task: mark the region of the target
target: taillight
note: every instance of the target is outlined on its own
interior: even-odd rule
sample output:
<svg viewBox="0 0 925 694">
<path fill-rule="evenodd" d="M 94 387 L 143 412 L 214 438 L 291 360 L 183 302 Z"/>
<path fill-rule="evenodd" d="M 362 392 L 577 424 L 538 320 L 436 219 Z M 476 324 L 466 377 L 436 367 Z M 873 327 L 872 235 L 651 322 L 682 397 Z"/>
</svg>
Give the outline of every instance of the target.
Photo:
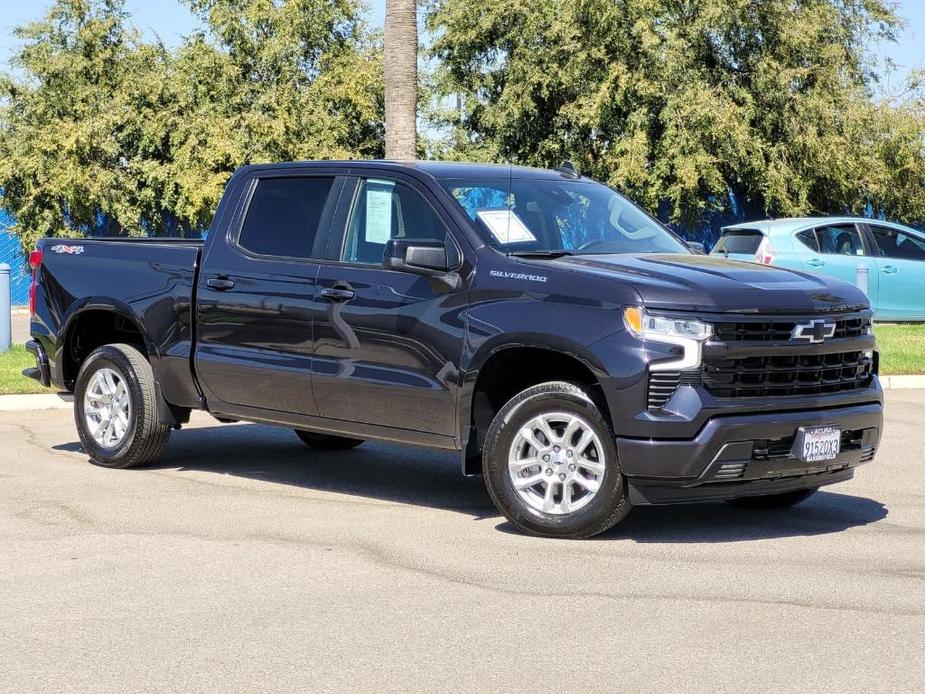
<svg viewBox="0 0 925 694">
<path fill-rule="evenodd" d="M 755 262 L 760 264 L 771 265 L 773 262 L 776 252 L 769 237 L 764 236 L 755 254 Z"/>
<path fill-rule="evenodd" d="M 35 315 L 36 292 L 38 279 L 38 272 L 42 262 L 43 256 L 43 250 L 37 249 L 31 252 L 28 257 L 28 261 L 32 272 L 32 279 L 29 292 L 30 308 L 30 314 Z"/>
</svg>

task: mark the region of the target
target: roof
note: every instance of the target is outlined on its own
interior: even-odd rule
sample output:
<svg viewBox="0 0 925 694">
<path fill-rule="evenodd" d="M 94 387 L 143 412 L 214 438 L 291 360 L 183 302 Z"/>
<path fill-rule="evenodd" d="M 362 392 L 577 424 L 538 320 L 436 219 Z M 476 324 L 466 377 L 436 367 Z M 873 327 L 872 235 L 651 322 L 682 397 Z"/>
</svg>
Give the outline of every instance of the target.
<svg viewBox="0 0 925 694">
<path fill-rule="evenodd" d="M 242 170 L 258 169 L 263 170 L 274 170 L 296 168 L 303 169 L 308 168 L 343 167 L 369 168 L 395 171 L 424 172 L 438 179 L 467 178 L 476 178 L 495 179 L 508 177 L 559 180 L 572 177 L 559 171 L 548 169 L 514 166 L 502 164 L 425 161 L 414 161 L 410 162 L 383 160 L 316 160 L 258 164 L 242 167 Z"/>
<path fill-rule="evenodd" d="M 835 216 L 827 217 L 821 216 L 819 217 L 801 217 L 757 220 L 725 226 L 722 229 L 757 229 L 765 233 L 796 231 L 805 228 L 824 225 L 850 223 L 876 223 L 899 228 L 906 228 L 901 225 L 883 220 L 878 220 L 859 217 L 843 216 Z"/>
</svg>

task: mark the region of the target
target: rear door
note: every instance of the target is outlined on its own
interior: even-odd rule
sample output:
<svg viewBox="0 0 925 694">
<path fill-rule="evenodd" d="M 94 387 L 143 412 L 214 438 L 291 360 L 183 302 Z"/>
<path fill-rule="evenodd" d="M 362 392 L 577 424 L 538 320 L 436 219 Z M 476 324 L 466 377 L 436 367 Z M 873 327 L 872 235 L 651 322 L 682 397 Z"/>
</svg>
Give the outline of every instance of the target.
<svg viewBox="0 0 925 694">
<path fill-rule="evenodd" d="M 819 225 L 814 228 L 798 232 L 795 237 L 797 247 L 802 247 L 803 268 L 807 271 L 832 276 L 855 285 L 859 285 L 859 269 L 867 268 L 868 295 L 874 304 L 879 290 L 876 258 L 872 255 L 859 226 L 853 222 Z"/>
<path fill-rule="evenodd" d="M 334 171 L 300 170 L 255 171 L 244 185 L 243 204 L 232 219 L 226 237 L 208 245 L 198 285 L 198 314 L 197 373 L 211 410 L 229 414 L 252 408 L 309 415 L 317 413 L 311 386 L 316 279 L 344 178 Z"/>
<path fill-rule="evenodd" d="M 875 306 L 877 318 L 899 320 L 925 320 L 925 237 L 902 229 L 872 224 L 867 224 L 877 248 L 880 290 L 878 300 Z"/>
<path fill-rule="evenodd" d="M 321 417 L 447 436 L 457 436 L 456 399 L 460 384 L 458 367 L 463 349 L 467 295 L 463 282 L 456 288 L 433 278 L 387 268 L 383 264 L 384 245 L 391 237 L 447 242 L 448 254 L 461 258 L 460 249 L 439 212 L 440 203 L 421 183 L 397 173 L 378 172 L 356 178 L 343 194 L 344 234 L 332 238 L 329 259 L 319 272 L 318 289 L 322 305 L 316 323 L 316 355 L 314 389 Z"/>
</svg>

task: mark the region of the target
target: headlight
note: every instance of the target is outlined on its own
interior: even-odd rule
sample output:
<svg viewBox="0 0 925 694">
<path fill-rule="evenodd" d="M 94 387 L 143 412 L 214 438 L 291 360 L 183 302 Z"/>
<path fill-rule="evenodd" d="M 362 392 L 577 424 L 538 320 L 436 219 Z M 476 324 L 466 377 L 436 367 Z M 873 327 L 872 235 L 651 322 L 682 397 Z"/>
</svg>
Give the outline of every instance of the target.
<svg viewBox="0 0 925 694">
<path fill-rule="evenodd" d="M 691 339 L 701 341 L 708 339 L 712 333 L 712 329 L 710 325 L 694 320 L 679 319 L 650 315 L 638 307 L 627 307 L 624 312 L 624 322 L 633 334 L 642 339 L 650 339 L 654 341 L 665 341 L 660 338 L 668 337 Z"/>
<path fill-rule="evenodd" d="M 624 322 L 629 331 L 638 338 L 655 342 L 678 345 L 684 348 L 684 354 L 681 358 L 668 361 L 652 362 L 649 367 L 650 371 L 678 371 L 699 368 L 702 360 L 702 345 L 712 334 L 712 326 L 699 321 L 650 315 L 644 310 L 638 307 L 627 307 L 624 311 Z"/>
</svg>

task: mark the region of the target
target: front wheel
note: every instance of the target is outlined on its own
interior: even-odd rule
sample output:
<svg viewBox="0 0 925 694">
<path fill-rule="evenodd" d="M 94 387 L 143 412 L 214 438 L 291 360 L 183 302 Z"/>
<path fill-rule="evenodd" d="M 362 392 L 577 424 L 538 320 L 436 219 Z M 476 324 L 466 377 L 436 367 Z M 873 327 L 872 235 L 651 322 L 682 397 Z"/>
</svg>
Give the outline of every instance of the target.
<svg viewBox="0 0 925 694">
<path fill-rule="evenodd" d="M 607 422 L 591 398 L 583 389 L 566 382 L 549 382 L 526 389 L 508 402 L 496 415 L 489 429 L 483 451 L 483 474 L 490 496 L 500 512 L 522 532 L 539 536 L 579 539 L 593 536 L 612 527 L 630 511 L 625 482 L 620 470 L 613 436 Z"/>
<path fill-rule="evenodd" d="M 806 489 L 771 495 L 740 497 L 727 501 L 732 505 L 743 508 L 754 509 L 774 509 L 787 508 L 800 503 L 806 500 L 816 493 L 817 489 Z"/>
<path fill-rule="evenodd" d="M 90 354 L 81 366 L 75 385 L 75 420 L 82 446 L 95 464 L 112 468 L 129 468 L 156 461 L 162 455 L 172 429 L 161 422 L 158 413 L 155 381 L 151 366 L 142 353 L 134 347 L 124 344 L 111 344 L 99 348 Z"/>
</svg>

